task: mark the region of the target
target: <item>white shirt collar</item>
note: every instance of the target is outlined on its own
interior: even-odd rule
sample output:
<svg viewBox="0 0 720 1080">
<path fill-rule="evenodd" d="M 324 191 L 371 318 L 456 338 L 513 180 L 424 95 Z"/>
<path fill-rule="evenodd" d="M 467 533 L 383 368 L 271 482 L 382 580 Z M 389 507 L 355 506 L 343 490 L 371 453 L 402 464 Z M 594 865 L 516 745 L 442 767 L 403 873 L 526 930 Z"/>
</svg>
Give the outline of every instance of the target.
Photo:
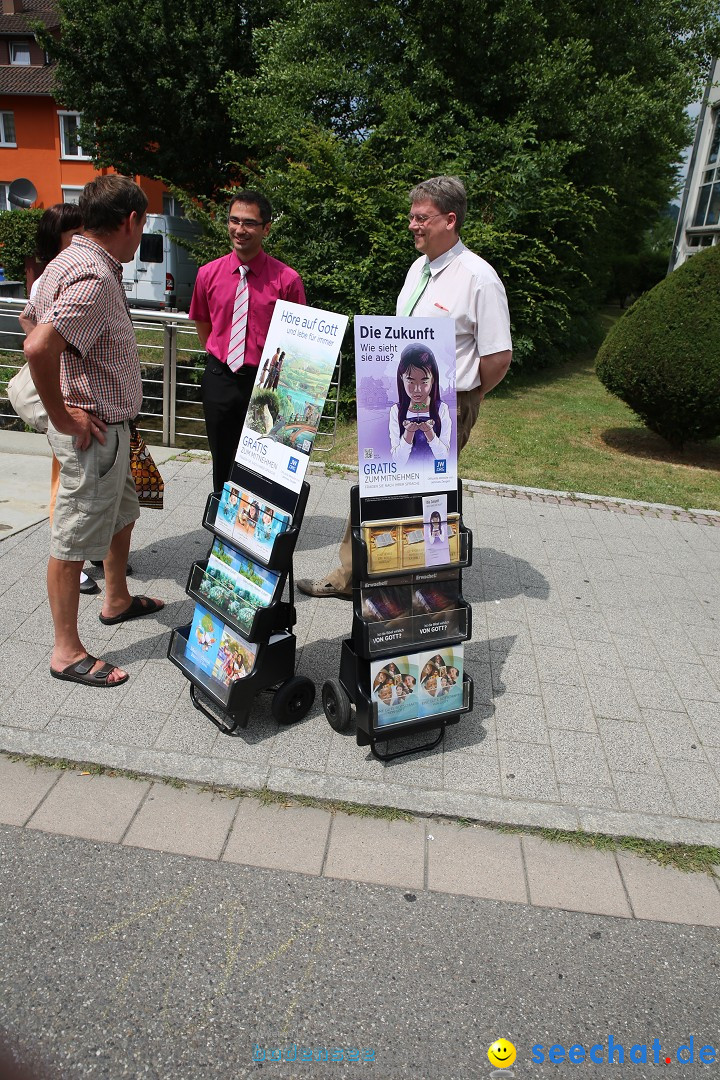
<svg viewBox="0 0 720 1080">
<path fill-rule="evenodd" d="M 444 269 L 451 262 L 465 250 L 465 246 L 460 239 L 458 242 L 436 259 L 429 263 L 430 272 L 432 276 Z"/>
</svg>

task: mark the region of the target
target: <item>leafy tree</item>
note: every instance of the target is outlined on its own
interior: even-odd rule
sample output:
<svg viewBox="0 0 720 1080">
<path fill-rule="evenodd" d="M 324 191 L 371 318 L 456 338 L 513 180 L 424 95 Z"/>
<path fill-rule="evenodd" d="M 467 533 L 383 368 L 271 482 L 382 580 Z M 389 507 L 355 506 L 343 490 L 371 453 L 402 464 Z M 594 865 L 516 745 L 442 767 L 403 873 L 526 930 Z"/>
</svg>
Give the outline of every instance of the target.
<svg viewBox="0 0 720 1080">
<path fill-rule="evenodd" d="M 440 172 L 459 173 L 470 191 L 471 211 L 462 237 L 496 266 L 509 292 L 516 357 L 539 363 L 587 338 L 592 309 L 605 292 L 610 265 L 618 253 L 638 250 L 644 233 L 675 190 L 673 163 L 689 139 L 685 105 L 696 95 L 718 40 L 713 0 L 612 0 L 600 7 L 585 0 L 458 0 L 448 20 L 427 0 L 360 0 L 349 8 L 337 0 L 289 0 L 283 17 L 256 31 L 257 74 L 229 73 L 223 93 L 240 135 L 255 146 L 253 170 L 282 214 L 274 230 L 275 251 L 302 271 L 311 301 L 350 312 L 390 312 L 414 249 L 405 230 L 406 192 L 418 179 Z"/>
<path fill-rule="evenodd" d="M 61 36 L 59 41 L 38 27 L 39 39 L 58 64 L 56 79 L 59 96 L 65 106 L 83 112 L 80 139 L 83 146 L 92 146 L 95 165 L 116 168 L 126 173 L 168 178 L 196 194 L 210 194 L 227 181 L 234 161 L 243 157 L 245 152 L 217 91 L 227 70 L 249 75 L 253 72 L 252 31 L 275 13 L 278 0 L 246 0 L 225 4 L 191 0 L 88 0 L 57 0 L 61 16 Z"/>
</svg>

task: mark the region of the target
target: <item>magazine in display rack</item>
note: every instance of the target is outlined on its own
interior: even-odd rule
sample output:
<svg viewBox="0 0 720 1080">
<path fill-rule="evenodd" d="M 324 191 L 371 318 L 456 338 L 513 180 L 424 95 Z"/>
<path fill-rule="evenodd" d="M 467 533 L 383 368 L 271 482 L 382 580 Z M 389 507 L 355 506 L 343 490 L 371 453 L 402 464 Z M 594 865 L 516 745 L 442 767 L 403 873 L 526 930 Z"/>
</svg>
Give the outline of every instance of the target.
<svg viewBox="0 0 720 1080">
<path fill-rule="evenodd" d="M 231 474 L 223 489 L 209 496 L 202 525 L 214 536 L 208 559 L 192 564 L 186 592 L 197 600 L 191 624 L 174 629 L 167 656 L 190 678 L 192 703 L 226 734 L 235 734 L 246 725 L 254 698 L 261 690 L 273 691 L 272 712 L 278 723 L 296 722 L 308 713 L 315 696 L 315 686 L 306 676 L 294 676 L 295 650 L 292 559 L 310 488 L 304 477 L 347 324 L 346 316 L 277 300 Z M 282 598 L 287 581 L 289 598 Z"/>
<path fill-rule="evenodd" d="M 454 323 L 448 319 L 356 317 L 354 326 L 357 397 L 359 480 L 351 495 L 351 528 L 353 571 L 353 631 L 342 647 L 339 684 L 331 680 L 323 686 L 323 703 L 328 720 L 336 730 L 345 730 L 351 721 L 349 702 L 354 703 L 358 742 L 382 760 L 428 749 L 442 740 L 445 726 L 472 709 L 472 681 L 465 669 L 463 644 L 471 635 L 471 609 L 462 596 L 462 568 L 471 562 L 472 536 L 462 521 L 462 489 L 457 477 L 457 458 Z M 380 754 L 375 744 L 399 735 L 440 729 L 433 742 L 394 753 Z"/>
</svg>

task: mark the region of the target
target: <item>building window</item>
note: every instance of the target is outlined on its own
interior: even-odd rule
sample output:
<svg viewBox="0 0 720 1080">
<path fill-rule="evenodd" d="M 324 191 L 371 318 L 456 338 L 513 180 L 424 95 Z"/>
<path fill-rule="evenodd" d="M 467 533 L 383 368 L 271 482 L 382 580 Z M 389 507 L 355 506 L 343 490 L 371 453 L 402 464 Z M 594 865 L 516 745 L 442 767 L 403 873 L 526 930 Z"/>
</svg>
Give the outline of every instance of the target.
<svg viewBox="0 0 720 1080">
<path fill-rule="evenodd" d="M 17 145 L 15 128 L 14 113 L 10 111 L 0 112 L 0 146 L 9 146 L 14 147 Z"/>
<path fill-rule="evenodd" d="M 31 62 L 30 50 L 31 46 L 29 41 L 23 40 L 9 42 L 9 56 L 11 65 L 22 66 L 30 66 Z"/>
<path fill-rule="evenodd" d="M 705 171 L 703 175 L 698 194 L 698 200 L 692 226 L 699 227 L 716 225 L 720 223 L 720 110 L 716 110 L 713 133 Z"/>
<path fill-rule="evenodd" d="M 162 211 L 164 215 L 184 217 L 186 215 L 182 204 L 171 195 L 167 193 L 163 193 L 162 200 Z"/>
<path fill-rule="evenodd" d="M 80 195 L 82 194 L 83 188 L 81 187 L 75 187 L 63 186 L 62 189 L 63 203 L 77 205 L 79 202 Z"/>
<path fill-rule="evenodd" d="M 90 159 L 90 155 L 85 152 L 79 142 L 78 134 L 81 113 L 59 113 L 60 121 L 61 151 L 61 156 L 66 157 Z"/>
<path fill-rule="evenodd" d="M 8 201 L 9 183 L 5 182 L 0 182 L 0 211 L 4 211 L 12 209 L 12 208 Z"/>
</svg>

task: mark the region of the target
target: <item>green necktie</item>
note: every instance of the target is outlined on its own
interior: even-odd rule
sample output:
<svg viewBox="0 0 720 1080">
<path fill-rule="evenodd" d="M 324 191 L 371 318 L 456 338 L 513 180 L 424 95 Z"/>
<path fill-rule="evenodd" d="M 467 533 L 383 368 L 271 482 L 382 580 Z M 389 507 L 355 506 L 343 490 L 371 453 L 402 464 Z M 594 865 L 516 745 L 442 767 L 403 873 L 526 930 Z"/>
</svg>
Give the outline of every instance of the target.
<svg viewBox="0 0 720 1080">
<path fill-rule="evenodd" d="M 427 262 L 423 268 L 421 276 L 412 294 L 409 298 L 406 304 L 403 312 L 403 316 L 410 316 L 417 304 L 420 298 L 424 292 L 431 275 L 429 264 Z"/>
</svg>

